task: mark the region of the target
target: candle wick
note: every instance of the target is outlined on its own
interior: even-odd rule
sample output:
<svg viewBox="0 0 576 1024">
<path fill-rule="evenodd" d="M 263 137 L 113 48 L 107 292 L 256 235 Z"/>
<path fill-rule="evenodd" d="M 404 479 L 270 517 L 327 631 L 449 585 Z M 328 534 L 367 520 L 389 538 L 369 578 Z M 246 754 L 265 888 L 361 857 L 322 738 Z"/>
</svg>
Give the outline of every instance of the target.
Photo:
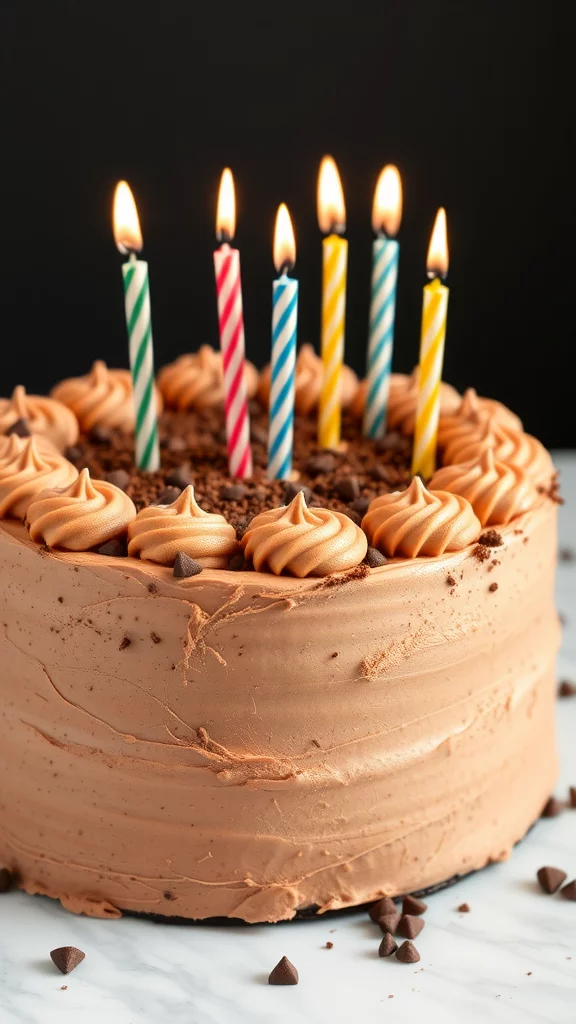
<svg viewBox="0 0 576 1024">
<path fill-rule="evenodd" d="M 286 277 L 293 268 L 295 264 L 289 260 L 284 260 L 279 269 L 279 277 Z"/>
<path fill-rule="evenodd" d="M 222 244 L 229 245 L 232 241 L 232 237 L 230 233 L 227 229 L 222 229 L 217 231 L 216 235 L 217 241 Z"/>
<path fill-rule="evenodd" d="M 129 257 L 129 262 L 134 265 L 137 261 L 137 255 L 135 251 L 131 249 Z"/>
</svg>

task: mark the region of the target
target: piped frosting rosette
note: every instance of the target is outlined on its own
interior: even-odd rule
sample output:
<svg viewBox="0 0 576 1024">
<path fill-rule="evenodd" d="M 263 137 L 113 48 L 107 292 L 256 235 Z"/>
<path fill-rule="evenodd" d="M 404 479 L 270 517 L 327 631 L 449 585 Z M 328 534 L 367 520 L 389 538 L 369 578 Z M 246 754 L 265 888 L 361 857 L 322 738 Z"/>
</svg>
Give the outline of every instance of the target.
<svg viewBox="0 0 576 1024">
<path fill-rule="evenodd" d="M 59 401 L 49 397 L 27 394 L 23 386 L 17 385 L 10 399 L 0 399 L 0 434 L 4 434 L 19 420 L 25 420 L 31 433 L 42 437 L 50 441 L 58 451 L 64 452 L 66 448 L 76 443 L 79 435 L 78 422 L 74 413 Z"/>
<path fill-rule="evenodd" d="M 554 469 L 551 456 L 541 443 L 533 436 L 509 427 L 498 421 L 493 415 L 476 421 L 468 420 L 468 430 L 459 432 L 445 445 L 442 455 L 443 465 L 455 465 L 479 460 L 488 448 L 492 449 L 495 460 L 524 470 L 536 485 L 546 487 L 550 485 L 554 475 Z"/>
<path fill-rule="evenodd" d="M 257 571 L 270 571 L 276 575 L 288 574 L 300 578 L 311 576 L 323 577 L 360 565 L 367 551 L 366 537 L 357 525 L 345 514 L 322 508 L 308 508 L 303 493 L 299 492 L 289 505 L 261 513 L 252 520 L 242 539 L 242 544 L 246 558 L 251 559 Z"/>
<path fill-rule="evenodd" d="M 203 411 L 224 404 L 224 392 L 222 354 L 208 345 L 202 345 L 198 352 L 191 354 L 184 354 L 160 371 L 157 382 L 167 407 L 182 411 L 191 410 Z M 253 398 L 257 391 L 259 378 L 258 371 L 252 363 L 246 360 L 244 375 L 247 399 Z"/>
<path fill-rule="evenodd" d="M 516 431 L 522 431 L 522 423 L 514 413 L 498 401 L 479 397 L 474 389 L 468 388 L 457 408 L 448 413 L 441 410 L 438 431 L 438 444 L 441 449 L 446 448 L 461 439 L 476 436 L 480 433 L 487 420 L 491 422 Z"/>
<path fill-rule="evenodd" d="M 125 534 L 129 524 L 136 517 L 136 508 L 126 493 L 109 482 L 91 479 L 88 470 L 84 468 L 75 481 L 67 489 L 42 491 L 29 505 L 26 520 L 32 541 L 44 542 L 50 547 L 70 551 L 89 551 L 116 537 Z"/>
<path fill-rule="evenodd" d="M 78 473 L 75 467 L 63 457 L 50 445 L 42 449 L 34 436 L 21 438 L 13 434 L 6 439 L 6 444 L 0 452 L 0 518 L 10 517 L 24 520 L 30 503 L 38 493 L 48 488 L 68 487 L 76 478 Z"/>
<path fill-rule="evenodd" d="M 443 491 L 428 490 L 419 477 L 414 477 L 411 484 L 405 491 L 389 493 L 376 498 L 372 501 L 361 523 L 371 545 L 390 557 L 438 556 L 446 552 L 459 551 L 478 540 L 481 525 L 469 502 L 461 496 Z"/>
<path fill-rule="evenodd" d="M 431 491 L 446 491 L 459 495 L 467 500 L 471 505 L 482 526 L 506 525 L 512 520 L 536 505 L 538 498 L 535 484 L 523 468 L 495 460 L 492 448 L 488 448 L 481 454 L 480 459 L 439 469 L 430 480 L 429 487 Z"/>
<path fill-rule="evenodd" d="M 411 375 L 392 373 L 390 377 L 388 404 L 387 429 L 400 432 L 406 436 L 414 435 L 418 392 L 418 367 L 415 367 Z M 454 412 L 461 403 L 461 395 L 449 384 L 442 382 L 440 396 L 441 415 L 448 415 Z M 352 413 L 359 418 L 363 417 L 368 387 L 368 380 L 363 380 L 359 386 L 351 408 Z"/>
<path fill-rule="evenodd" d="M 297 413 L 304 416 L 308 415 L 317 408 L 322 387 L 324 372 L 323 361 L 315 352 L 312 345 L 305 342 L 299 349 L 296 362 L 295 379 L 295 408 Z M 352 403 L 358 387 L 358 377 L 350 367 L 344 364 L 341 373 L 341 400 L 342 408 L 347 409 Z M 261 372 L 258 393 L 259 400 L 266 409 L 269 405 L 271 380 L 271 368 L 269 364 Z"/>
<path fill-rule="evenodd" d="M 190 484 L 171 505 L 152 505 L 141 510 L 131 524 L 128 533 L 129 540 L 128 555 L 167 566 L 173 565 L 178 554 L 183 552 L 206 568 L 226 568 L 228 559 L 238 548 L 235 529 L 221 514 L 205 512 L 197 503 L 194 496 L 194 488 Z"/>
<path fill-rule="evenodd" d="M 135 419 L 132 379 L 130 371 L 125 369 L 109 369 L 103 361 L 97 360 L 93 365 L 90 372 L 85 376 L 69 378 L 61 382 L 52 389 L 51 396 L 69 408 L 75 415 L 83 431 L 87 432 L 96 427 L 101 427 L 129 432 L 134 429 Z M 157 412 L 162 410 L 162 398 L 160 392 L 156 391 Z"/>
</svg>

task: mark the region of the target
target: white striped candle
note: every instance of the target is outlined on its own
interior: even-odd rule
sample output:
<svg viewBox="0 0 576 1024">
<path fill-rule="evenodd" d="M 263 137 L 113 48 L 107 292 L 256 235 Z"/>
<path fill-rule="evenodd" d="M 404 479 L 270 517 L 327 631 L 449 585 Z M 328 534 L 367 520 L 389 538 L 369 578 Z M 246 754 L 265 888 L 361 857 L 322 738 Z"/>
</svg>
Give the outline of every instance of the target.
<svg viewBox="0 0 576 1024">
<path fill-rule="evenodd" d="M 295 263 L 295 244 L 289 213 L 284 203 L 280 205 L 277 215 L 274 242 L 274 263 L 281 276 L 273 284 L 272 337 L 268 448 L 268 476 L 275 479 L 290 479 L 292 466 L 294 406 L 298 303 L 298 281 L 288 277 L 286 271 Z"/>
</svg>

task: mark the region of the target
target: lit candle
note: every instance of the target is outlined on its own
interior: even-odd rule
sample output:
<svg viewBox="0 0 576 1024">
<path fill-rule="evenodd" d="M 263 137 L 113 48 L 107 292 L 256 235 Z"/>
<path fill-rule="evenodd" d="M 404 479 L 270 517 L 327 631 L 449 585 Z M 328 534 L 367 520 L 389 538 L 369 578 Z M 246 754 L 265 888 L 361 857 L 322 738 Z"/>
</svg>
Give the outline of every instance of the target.
<svg viewBox="0 0 576 1024">
<path fill-rule="evenodd" d="M 219 332 L 223 363 L 226 432 L 228 449 L 229 472 L 232 477 L 245 478 L 252 476 L 252 454 L 250 444 L 250 428 L 244 376 L 245 358 L 245 345 L 239 250 L 231 247 L 230 243 L 234 237 L 236 216 L 234 184 L 231 172 L 227 167 L 222 174 L 219 193 L 216 224 L 216 236 L 222 244 L 214 253 L 214 261 L 219 321 Z"/>
<path fill-rule="evenodd" d="M 129 260 L 122 265 L 125 296 L 125 309 L 129 346 L 129 356 L 132 376 L 135 407 L 135 461 L 139 469 L 152 472 L 158 470 L 160 464 L 154 377 L 154 365 L 148 270 L 148 263 L 135 256 L 141 251 L 143 243 L 137 210 L 131 190 L 126 181 L 120 181 L 116 186 L 113 208 L 113 227 L 116 246 L 123 255 L 129 254 Z"/>
<path fill-rule="evenodd" d="M 295 240 L 290 216 L 285 203 L 278 207 L 274 237 L 274 264 L 280 276 L 273 284 L 272 338 L 268 449 L 268 474 L 270 478 L 287 479 L 291 476 L 292 461 L 298 298 L 298 282 L 287 276 L 295 262 Z"/>
<path fill-rule="evenodd" d="M 319 404 L 318 437 L 319 445 L 324 448 L 333 448 L 339 446 L 341 433 L 341 373 L 344 356 L 346 286 L 348 243 L 341 236 L 345 229 L 345 208 L 342 188 L 336 164 L 331 157 L 325 157 L 321 164 L 318 183 L 318 220 L 320 229 L 326 236 L 323 241 L 322 323 L 321 332 L 321 352 L 324 368 L 323 381 Z"/>
<path fill-rule="evenodd" d="M 372 246 L 372 268 L 367 371 L 367 390 L 364 417 L 364 435 L 373 438 L 383 437 L 386 429 L 388 398 L 393 351 L 396 292 L 399 252 L 399 244 L 395 238 L 399 228 L 402 214 L 402 187 L 399 173 L 396 167 L 389 165 L 380 173 L 374 197 L 372 216 L 373 229 L 377 236 Z"/>
<path fill-rule="evenodd" d="M 436 218 L 427 257 L 427 274 L 433 279 L 424 289 L 418 380 L 418 395 L 412 466 L 412 474 L 419 474 L 425 479 L 430 478 L 435 470 L 438 425 L 440 409 L 440 397 L 449 289 L 440 282 L 448 273 L 448 255 L 446 214 L 444 208 L 439 208 Z"/>
</svg>

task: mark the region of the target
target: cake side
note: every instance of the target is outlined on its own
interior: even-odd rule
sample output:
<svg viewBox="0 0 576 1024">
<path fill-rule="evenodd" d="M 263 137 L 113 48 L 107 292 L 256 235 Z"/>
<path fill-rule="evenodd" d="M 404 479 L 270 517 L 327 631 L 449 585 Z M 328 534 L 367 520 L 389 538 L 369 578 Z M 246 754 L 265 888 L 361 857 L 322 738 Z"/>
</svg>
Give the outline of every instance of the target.
<svg viewBox="0 0 576 1024">
<path fill-rule="evenodd" d="M 134 559 L 49 551 L 32 544 L 19 523 L 0 523 L 0 550 L 3 563 L 0 749 L 12 775 L 0 798 L 0 859 L 14 870 L 23 888 L 59 898 L 68 908 L 107 917 L 126 910 L 195 918 L 226 916 L 252 921 L 287 919 L 310 905 L 326 911 L 428 886 L 504 857 L 537 817 L 552 788 L 556 769 L 553 722 L 558 625 L 553 603 L 556 505 L 543 495 L 537 506 L 500 531 L 504 544 L 479 553 L 474 545 L 455 554 L 390 562 L 379 569 L 305 580 L 206 569 L 200 576 L 176 582 L 170 569 Z"/>
</svg>

